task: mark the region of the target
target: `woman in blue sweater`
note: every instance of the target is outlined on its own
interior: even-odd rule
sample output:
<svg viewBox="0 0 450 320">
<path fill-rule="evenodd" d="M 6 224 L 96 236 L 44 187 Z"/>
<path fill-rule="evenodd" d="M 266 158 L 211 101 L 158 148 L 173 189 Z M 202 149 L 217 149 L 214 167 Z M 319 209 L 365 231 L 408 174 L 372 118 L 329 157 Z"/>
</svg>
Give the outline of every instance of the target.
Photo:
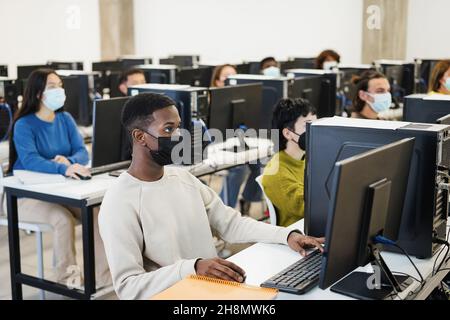
<svg viewBox="0 0 450 320">
<path fill-rule="evenodd" d="M 15 170 L 27 170 L 46 173 L 59 174 L 79 180 L 77 174 L 85 176 L 91 174 L 85 166 L 90 160 L 82 138 L 73 119 L 70 114 L 62 110 L 65 100 L 65 93 L 61 79 L 52 69 L 39 69 L 30 74 L 25 91 L 22 108 L 17 112 L 13 125 L 10 146 L 9 173 Z M 18 200 L 19 220 L 49 224 L 53 226 L 53 237 L 54 254 L 56 261 L 56 280 L 62 282 L 70 277 L 71 282 L 75 284 L 77 279 L 73 279 L 74 271 L 78 270 L 75 257 L 75 219 L 80 219 L 80 209 L 24 198 Z M 110 277 L 103 246 L 98 232 L 97 215 L 99 210 L 94 210 L 94 228 L 97 283 L 110 284 Z"/>
</svg>

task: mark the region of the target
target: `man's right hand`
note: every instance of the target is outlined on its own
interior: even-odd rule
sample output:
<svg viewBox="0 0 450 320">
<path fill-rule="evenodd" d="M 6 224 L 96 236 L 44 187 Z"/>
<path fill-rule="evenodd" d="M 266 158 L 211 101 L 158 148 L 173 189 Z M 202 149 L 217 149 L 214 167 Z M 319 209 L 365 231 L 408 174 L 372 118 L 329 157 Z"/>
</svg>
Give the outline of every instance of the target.
<svg viewBox="0 0 450 320">
<path fill-rule="evenodd" d="M 195 268 L 197 275 L 201 275 L 221 279 L 231 281 L 244 282 L 245 278 L 245 271 L 233 263 L 229 261 L 219 258 L 215 258 L 211 259 L 201 259 L 196 262 Z"/>
</svg>

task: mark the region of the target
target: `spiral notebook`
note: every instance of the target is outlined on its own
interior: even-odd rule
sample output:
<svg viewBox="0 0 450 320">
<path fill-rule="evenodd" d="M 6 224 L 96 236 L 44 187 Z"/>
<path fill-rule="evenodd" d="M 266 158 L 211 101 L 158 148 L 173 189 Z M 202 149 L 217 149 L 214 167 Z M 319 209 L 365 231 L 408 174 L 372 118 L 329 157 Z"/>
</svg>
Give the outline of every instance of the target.
<svg viewBox="0 0 450 320">
<path fill-rule="evenodd" d="M 256 287 L 236 282 L 216 279 L 203 276 L 190 275 L 162 292 L 153 296 L 151 300 L 270 300 L 275 298 L 278 292 L 278 289 Z"/>
</svg>

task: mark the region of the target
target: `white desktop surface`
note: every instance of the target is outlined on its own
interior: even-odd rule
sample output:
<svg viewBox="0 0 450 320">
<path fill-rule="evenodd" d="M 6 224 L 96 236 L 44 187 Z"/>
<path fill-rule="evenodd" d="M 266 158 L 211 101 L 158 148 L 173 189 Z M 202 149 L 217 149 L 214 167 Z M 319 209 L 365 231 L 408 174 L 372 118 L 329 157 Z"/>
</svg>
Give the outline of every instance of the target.
<svg viewBox="0 0 450 320">
<path fill-rule="evenodd" d="M 78 200 L 89 199 L 100 197 L 103 197 L 107 189 L 115 179 L 115 177 L 109 176 L 108 173 L 94 176 L 89 180 L 78 180 L 67 178 L 65 182 L 61 183 L 38 184 L 30 185 L 26 185 L 21 183 L 18 178 L 13 176 L 4 178 L 0 183 L 5 187 L 16 188 L 22 190 L 62 197 Z"/>
<path fill-rule="evenodd" d="M 269 244 L 257 243 L 227 259 L 244 269 L 246 273 L 246 284 L 258 286 L 263 282 L 295 262 L 301 258 L 300 254 L 290 249 L 287 245 Z M 352 298 L 339 294 L 330 291 L 330 288 L 323 290 L 317 286 L 305 294 L 299 295 L 279 292 L 277 299 L 282 300 L 351 300 Z M 419 276 L 407 258 L 401 254 L 386 252 L 381 253 L 387 265 L 393 273 L 402 272 L 419 279 Z M 435 255 L 432 259 L 420 260 L 412 257 L 412 259 L 425 279 L 431 275 L 433 264 L 435 260 Z M 403 299 L 409 294 L 407 293 L 419 289 L 419 283 L 415 281 L 407 289 L 398 295 Z M 303 219 L 292 225 L 303 232 Z M 368 266 L 356 269 L 356 271 L 363 271 L 370 272 L 372 267 Z M 442 253 L 439 262 L 444 255 Z"/>
</svg>

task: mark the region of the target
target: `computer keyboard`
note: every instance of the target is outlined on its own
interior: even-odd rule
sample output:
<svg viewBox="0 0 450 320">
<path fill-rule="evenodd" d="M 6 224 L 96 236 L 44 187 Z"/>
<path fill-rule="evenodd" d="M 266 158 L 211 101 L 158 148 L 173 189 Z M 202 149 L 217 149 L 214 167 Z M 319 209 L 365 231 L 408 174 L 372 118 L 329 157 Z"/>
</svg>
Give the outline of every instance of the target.
<svg viewBox="0 0 450 320">
<path fill-rule="evenodd" d="M 275 288 L 281 291 L 296 294 L 303 294 L 313 288 L 318 284 L 321 267 L 322 255 L 319 250 L 315 250 L 302 259 L 296 262 L 272 277 L 261 284 L 261 287 Z"/>
</svg>

